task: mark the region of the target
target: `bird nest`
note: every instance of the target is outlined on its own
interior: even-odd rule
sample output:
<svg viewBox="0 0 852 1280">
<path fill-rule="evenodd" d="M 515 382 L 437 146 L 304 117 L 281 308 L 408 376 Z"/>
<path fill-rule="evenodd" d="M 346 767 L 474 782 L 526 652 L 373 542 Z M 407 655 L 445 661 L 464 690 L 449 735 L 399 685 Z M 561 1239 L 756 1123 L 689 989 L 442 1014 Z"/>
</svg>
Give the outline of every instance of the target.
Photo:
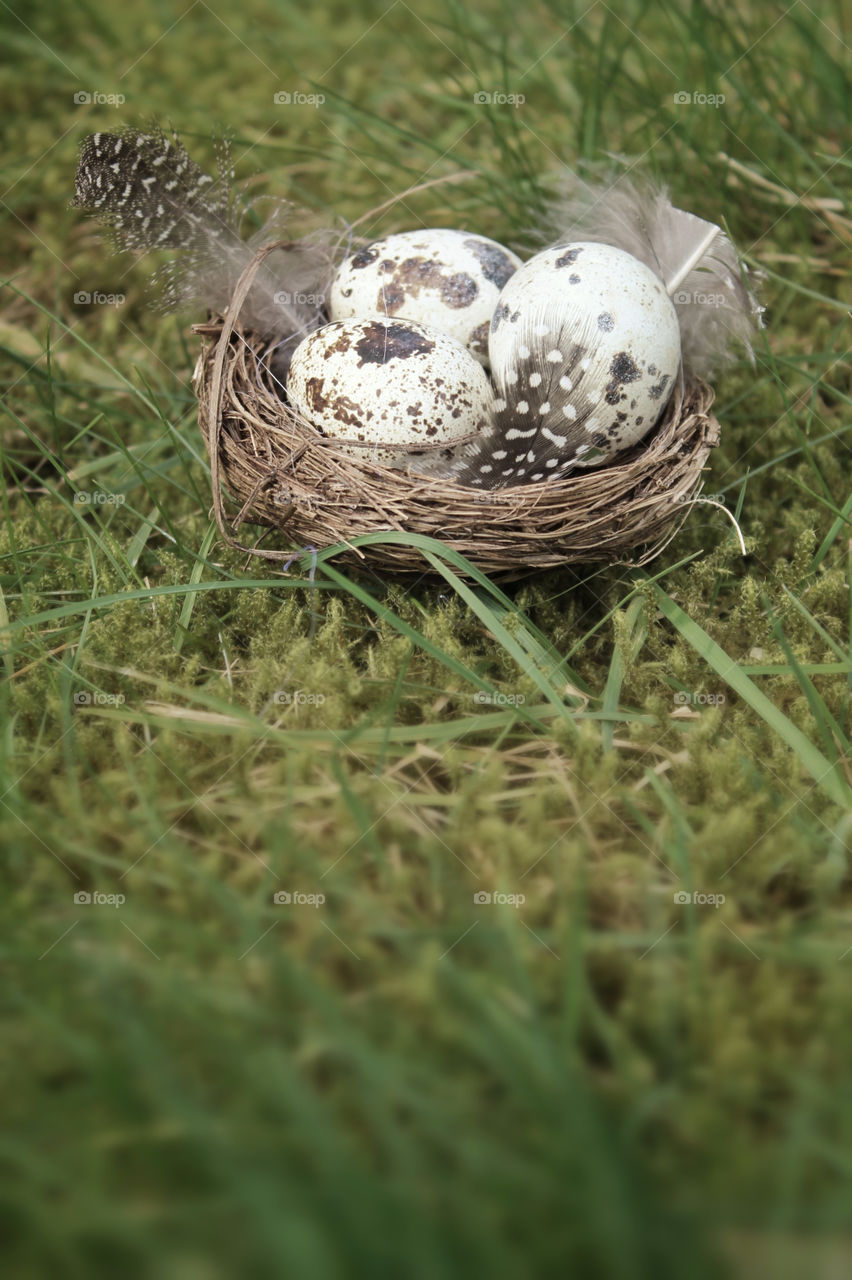
<svg viewBox="0 0 852 1280">
<path fill-rule="evenodd" d="M 432 536 L 467 557 L 478 569 L 505 580 L 570 563 L 616 562 L 644 565 L 672 538 L 701 491 L 708 452 L 718 443 L 720 427 L 712 412 L 713 390 L 697 378 L 676 390 L 658 425 L 638 444 L 618 455 L 616 461 L 562 478 L 492 490 L 473 489 L 439 478 L 393 469 L 342 451 L 337 441 L 325 437 L 290 408 L 267 370 L 271 343 L 239 328 L 239 308 L 269 247 L 259 251 L 237 285 L 226 317 L 193 327 L 203 342 L 194 377 L 201 425 L 211 462 L 214 511 L 219 530 L 228 545 L 271 560 L 290 561 L 300 551 L 339 547 L 336 557 L 342 562 L 397 573 L 423 573 L 427 567 L 419 548 L 399 539 L 352 546 L 355 536 L 392 531 Z M 279 530 L 288 550 L 241 543 L 237 536 L 244 523 Z M 223 485 L 238 510 L 226 515 Z"/>
</svg>

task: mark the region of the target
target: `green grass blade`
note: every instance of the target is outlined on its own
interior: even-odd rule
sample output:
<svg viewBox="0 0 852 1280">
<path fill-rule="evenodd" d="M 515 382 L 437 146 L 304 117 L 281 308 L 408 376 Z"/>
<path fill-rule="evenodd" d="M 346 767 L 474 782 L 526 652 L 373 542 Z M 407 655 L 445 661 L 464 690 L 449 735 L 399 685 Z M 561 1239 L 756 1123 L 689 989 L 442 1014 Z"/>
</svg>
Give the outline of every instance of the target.
<svg viewBox="0 0 852 1280">
<path fill-rule="evenodd" d="M 802 766 L 814 779 L 817 784 L 834 803 L 847 808 L 852 802 L 852 790 L 836 764 L 828 760 L 814 745 L 772 702 L 742 671 L 736 662 L 657 585 L 654 589 L 660 610 L 687 642 L 707 663 L 709 667 L 765 721 L 798 758 Z"/>
</svg>

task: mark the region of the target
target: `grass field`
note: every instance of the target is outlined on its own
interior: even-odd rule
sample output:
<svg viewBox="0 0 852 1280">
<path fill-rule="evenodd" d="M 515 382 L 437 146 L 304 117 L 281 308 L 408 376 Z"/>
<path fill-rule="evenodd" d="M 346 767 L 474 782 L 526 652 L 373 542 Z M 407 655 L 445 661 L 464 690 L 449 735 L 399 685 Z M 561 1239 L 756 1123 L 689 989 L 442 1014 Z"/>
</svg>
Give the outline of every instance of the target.
<svg viewBox="0 0 852 1280">
<path fill-rule="evenodd" d="M 483 4 L 180 2 L 63 5 L 3 3 L 3 360 L 0 753 L 5 1073 L 0 1210 L 14 1277 L 404 1277 L 833 1278 L 852 1272 L 852 1090 L 850 814 L 850 256 L 849 43 L 841 3 Z M 90 131 L 169 120 L 204 163 L 222 129 L 231 132 L 239 177 L 254 191 L 286 193 L 324 218 L 358 219 L 413 186 L 421 189 L 361 224 L 363 234 L 428 225 L 469 227 L 522 248 L 561 167 L 615 155 L 669 184 L 675 202 L 727 225 L 750 266 L 763 269 L 767 324 L 752 368 L 744 358 L 716 383 L 721 436 L 704 488 L 738 518 L 748 553 L 718 506 L 698 505 L 664 554 L 647 566 L 552 572 L 511 588 L 462 583 L 458 561 L 436 542 L 427 548 L 432 576 L 406 586 L 340 570 L 327 555 L 298 559 L 287 574 L 222 548 L 210 519 L 209 471 L 190 385 L 199 315 L 162 316 L 152 307 L 146 262 L 108 255 L 96 226 L 69 209 L 78 144 Z M 81 294 L 121 295 L 116 305 L 74 301 Z"/>
</svg>

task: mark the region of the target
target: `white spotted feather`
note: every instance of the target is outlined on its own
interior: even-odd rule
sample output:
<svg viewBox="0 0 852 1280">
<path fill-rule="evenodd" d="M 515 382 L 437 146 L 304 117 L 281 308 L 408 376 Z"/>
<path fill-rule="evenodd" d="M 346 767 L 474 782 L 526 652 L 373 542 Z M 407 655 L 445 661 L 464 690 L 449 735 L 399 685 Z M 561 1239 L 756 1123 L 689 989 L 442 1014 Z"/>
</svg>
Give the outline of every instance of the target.
<svg viewBox="0 0 852 1280">
<path fill-rule="evenodd" d="M 162 302 L 168 308 L 195 305 L 220 314 L 226 310 L 239 277 L 260 246 L 278 240 L 290 240 L 288 245 L 270 255 L 259 270 L 241 311 L 241 324 L 264 338 L 285 340 L 311 331 L 323 322 L 322 301 L 334 264 L 333 246 L 340 236 L 330 229 L 294 239 L 287 235 L 294 211 L 289 201 L 273 199 L 262 227 L 244 239 L 240 228 L 250 207 L 236 188 L 226 142 L 219 143 L 219 176 L 208 175 L 192 160 L 176 134 L 155 127 L 145 131 L 127 128 L 116 133 L 92 133 L 82 144 L 72 206 L 88 211 L 111 229 L 116 249 L 140 252 L 166 250 L 172 257 L 155 275 L 164 286 Z"/>
<path fill-rule="evenodd" d="M 718 226 L 672 205 L 664 189 L 639 190 L 623 177 L 612 184 L 576 185 L 551 207 L 547 229 L 557 240 L 523 266 L 504 288 L 493 317 L 489 353 L 497 397 L 494 430 L 453 460 L 454 482 L 488 488 L 538 481 L 609 461 L 644 437 L 660 418 L 680 372 L 705 377 L 731 358 L 739 342 L 751 357 L 751 339 L 763 312 L 741 269 L 733 243 Z M 596 311 L 594 294 L 580 299 L 586 284 L 579 262 L 591 263 L 594 247 L 613 249 L 612 305 Z M 628 292 L 640 307 L 657 293 L 646 315 L 624 315 Z M 623 254 L 640 266 L 654 286 L 626 267 Z M 522 295 L 533 264 L 540 264 L 534 286 Z M 576 270 L 558 270 L 577 253 Z M 611 332 L 601 318 L 611 311 L 615 321 Z M 511 340 L 500 341 L 508 326 Z"/>
</svg>

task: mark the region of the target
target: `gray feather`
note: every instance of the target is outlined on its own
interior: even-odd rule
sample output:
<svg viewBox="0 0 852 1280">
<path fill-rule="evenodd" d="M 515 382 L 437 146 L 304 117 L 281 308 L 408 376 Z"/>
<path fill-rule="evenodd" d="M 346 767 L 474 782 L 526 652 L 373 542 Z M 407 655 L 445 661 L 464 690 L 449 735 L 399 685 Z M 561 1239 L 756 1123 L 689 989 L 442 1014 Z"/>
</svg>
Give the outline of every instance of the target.
<svg viewBox="0 0 852 1280">
<path fill-rule="evenodd" d="M 662 278 L 678 312 L 684 371 L 706 378 L 734 356 L 738 342 L 753 359 L 751 343 L 763 311 L 747 278 L 747 268 L 740 264 L 735 246 L 720 227 L 672 205 L 666 189 L 648 185 L 641 188 L 622 175 L 611 182 L 582 183 L 579 178 L 571 178 L 560 196 L 551 202 L 547 219 L 547 235 L 556 245 L 576 240 L 596 241 L 620 247 L 646 264 Z"/>
<path fill-rule="evenodd" d="M 673 206 L 664 188 L 638 187 L 623 175 L 613 181 L 586 184 L 574 177 L 551 204 L 543 227 L 531 236 L 555 250 L 589 241 L 618 247 L 645 264 L 661 279 L 675 307 L 680 333 L 681 362 L 684 372 L 707 377 L 734 356 L 739 343 L 753 360 L 751 343 L 763 312 L 729 237 L 715 224 Z M 574 470 L 604 464 L 641 437 L 617 410 L 622 390 L 613 365 L 612 422 L 608 422 L 584 391 L 582 367 L 595 359 L 595 334 L 560 322 L 560 305 L 549 299 L 546 306 L 525 309 L 515 346 L 524 357 L 511 360 L 511 386 L 505 384 L 505 372 L 491 363 L 497 397 L 493 428 L 474 443 L 458 450 L 447 471 L 456 483 L 491 488 L 571 474 Z M 672 385 L 667 376 L 652 391 L 663 406 Z M 562 355 L 557 366 L 549 365 L 545 348 L 555 346 Z M 492 323 L 492 335 L 508 309 L 498 303 Z M 645 433 L 654 421 L 637 417 Z M 560 415 L 572 411 L 568 423 Z M 602 430 L 593 429 L 600 418 Z"/>
</svg>

